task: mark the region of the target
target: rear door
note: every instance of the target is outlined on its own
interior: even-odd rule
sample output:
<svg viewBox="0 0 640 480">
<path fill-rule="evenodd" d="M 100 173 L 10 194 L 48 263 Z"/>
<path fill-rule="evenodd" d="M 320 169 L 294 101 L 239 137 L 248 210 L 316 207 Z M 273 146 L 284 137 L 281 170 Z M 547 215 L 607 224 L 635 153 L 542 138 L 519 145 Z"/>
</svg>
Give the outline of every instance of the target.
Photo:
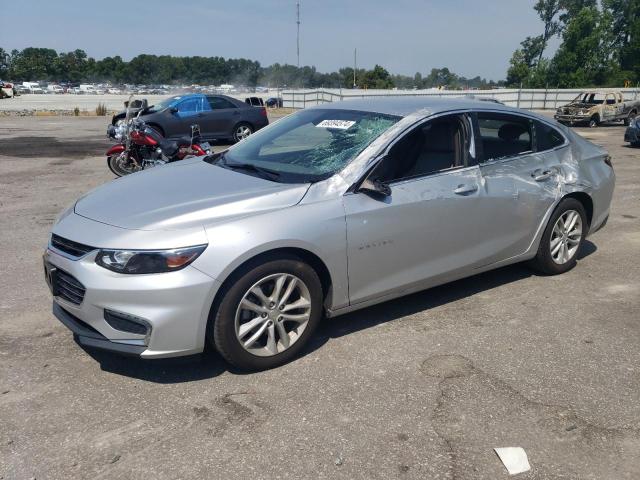
<svg viewBox="0 0 640 480">
<path fill-rule="evenodd" d="M 207 129 L 211 133 L 212 137 L 221 138 L 230 138 L 233 133 L 233 128 L 240 118 L 240 112 L 237 106 L 223 97 L 217 96 L 208 96 L 207 99 L 210 110 L 205 114 Z"/>
<path fill-rule="evenodd" d="M 482 238 L 494 246 L 494 255 L 486 260 L 486 265 L 521 255 L 528 249 L 546 213 L 555 201 L 558 177 L 558 162 L 546 161 L 547 157 L 552 158 L 555 153 L 539 152 L 536 144 L 535 127 L 536 123 L 533 119 L 515 114 L 485 111 L 476 113 L 475 118 L 482 183 L 481 215 L 489 220 L 480 226 Z"/>
</svg>

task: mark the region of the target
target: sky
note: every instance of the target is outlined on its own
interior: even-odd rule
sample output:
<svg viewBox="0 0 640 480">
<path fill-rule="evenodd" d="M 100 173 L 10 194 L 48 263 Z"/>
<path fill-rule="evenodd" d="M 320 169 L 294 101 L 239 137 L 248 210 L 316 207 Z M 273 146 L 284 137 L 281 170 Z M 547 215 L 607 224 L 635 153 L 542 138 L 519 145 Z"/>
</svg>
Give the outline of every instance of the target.
<svg viewBox="0 0 640 480">
<path fill-rule="evenodd" d="M 277 62 L 296 64 L 296 0 L 108 0 L 32 0 L 28 1 L 10 1 L 11 13 L 0 15 L 0 46 L 8 51 L 32 46 L 53 48 L 59 52 L 81 48 L 94 58 L 118 55 L 127 60 L 141 53 L 154 54 L 216 56 L 257 60 L 264 66 Z M 314 65 L 321 72 L 333 71 L 344 66 L 352 66 L 356 48 L 359 68 L 372 68 L 377 62 L 393 73 L 412 75 L 417 72 L 426 74 L 433 68 L 446 67 L 460 75 L 498 80 L 505 78 L 510 57 L 524 37 L 541 33 L 543 27 L 533 8 L 533 0 L 300 0 L 300 65 Z"/>
</svg>

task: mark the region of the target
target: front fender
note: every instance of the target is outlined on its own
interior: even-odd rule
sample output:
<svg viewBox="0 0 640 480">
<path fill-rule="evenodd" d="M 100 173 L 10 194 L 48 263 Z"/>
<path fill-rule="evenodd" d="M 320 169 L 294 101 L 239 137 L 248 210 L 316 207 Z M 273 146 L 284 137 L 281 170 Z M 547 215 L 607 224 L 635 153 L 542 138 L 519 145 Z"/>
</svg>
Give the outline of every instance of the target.
<svg viewBox="0 0 640 480">
<path fill-rule="evenodd" d="M 332 310 L 348 305 L 348 287 L 346 245 L 346 228 L 344 211 L 340 197 L 327 201 L 295 206 L 205 227 L 210 246 L 191 264 L 222 284 L 240 265 L 258 255 L 271 251 L 284 248 L 291 248 L 304 250 L 318 257 L 325 265 L 331 278 L 332 288 Z"/>
<path fill-rule="evenodd" d="M 107 156 L 111 156 L 119 154 L 125 151 L 125 146 L 121 144 L 118 144 L 114 145 L 108 150 L 106 154 Z"/>
</svg>

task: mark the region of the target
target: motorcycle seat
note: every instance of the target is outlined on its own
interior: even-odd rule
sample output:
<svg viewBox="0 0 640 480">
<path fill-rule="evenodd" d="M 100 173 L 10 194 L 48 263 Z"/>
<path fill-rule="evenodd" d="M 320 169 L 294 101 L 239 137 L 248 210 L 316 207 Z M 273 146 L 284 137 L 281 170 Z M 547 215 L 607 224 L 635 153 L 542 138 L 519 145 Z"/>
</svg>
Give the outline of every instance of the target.
<svg viewBox="0 0 640 480">
<path fill-rule="evenodd" d="M 178 143 L 172 140 L 169 140 L 164 139 L 160 140 L 159 145 L 164 154 L 168 156 L 173 156 L 177 151 L 179 147 Z"/>
<path fill-rule="evenodd" d="M 186 136 L 185 136 L 178 138 L 176 141 L 178 146 L 180 147 L 184 147 L 191 146 L 191 138 Z"/>
</svg>

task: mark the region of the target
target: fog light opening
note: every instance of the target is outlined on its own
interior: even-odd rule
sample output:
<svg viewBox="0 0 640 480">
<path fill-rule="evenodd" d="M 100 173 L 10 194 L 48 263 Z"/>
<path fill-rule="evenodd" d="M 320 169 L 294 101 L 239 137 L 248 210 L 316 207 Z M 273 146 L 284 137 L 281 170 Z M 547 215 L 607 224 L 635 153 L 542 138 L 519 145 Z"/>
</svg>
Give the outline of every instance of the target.
<svg viewBox="0 0 640 480">
<path fill-rule="evenodd" d="M 106 309 L 104 311 L 104 319 L 113 329 L 129 333 L 140 335 L 144 335 L 148 337 L 151 331 L 151 325 L 144 319 L 131 315 L 120 312 L 111 311 Z"/>
</svg>

